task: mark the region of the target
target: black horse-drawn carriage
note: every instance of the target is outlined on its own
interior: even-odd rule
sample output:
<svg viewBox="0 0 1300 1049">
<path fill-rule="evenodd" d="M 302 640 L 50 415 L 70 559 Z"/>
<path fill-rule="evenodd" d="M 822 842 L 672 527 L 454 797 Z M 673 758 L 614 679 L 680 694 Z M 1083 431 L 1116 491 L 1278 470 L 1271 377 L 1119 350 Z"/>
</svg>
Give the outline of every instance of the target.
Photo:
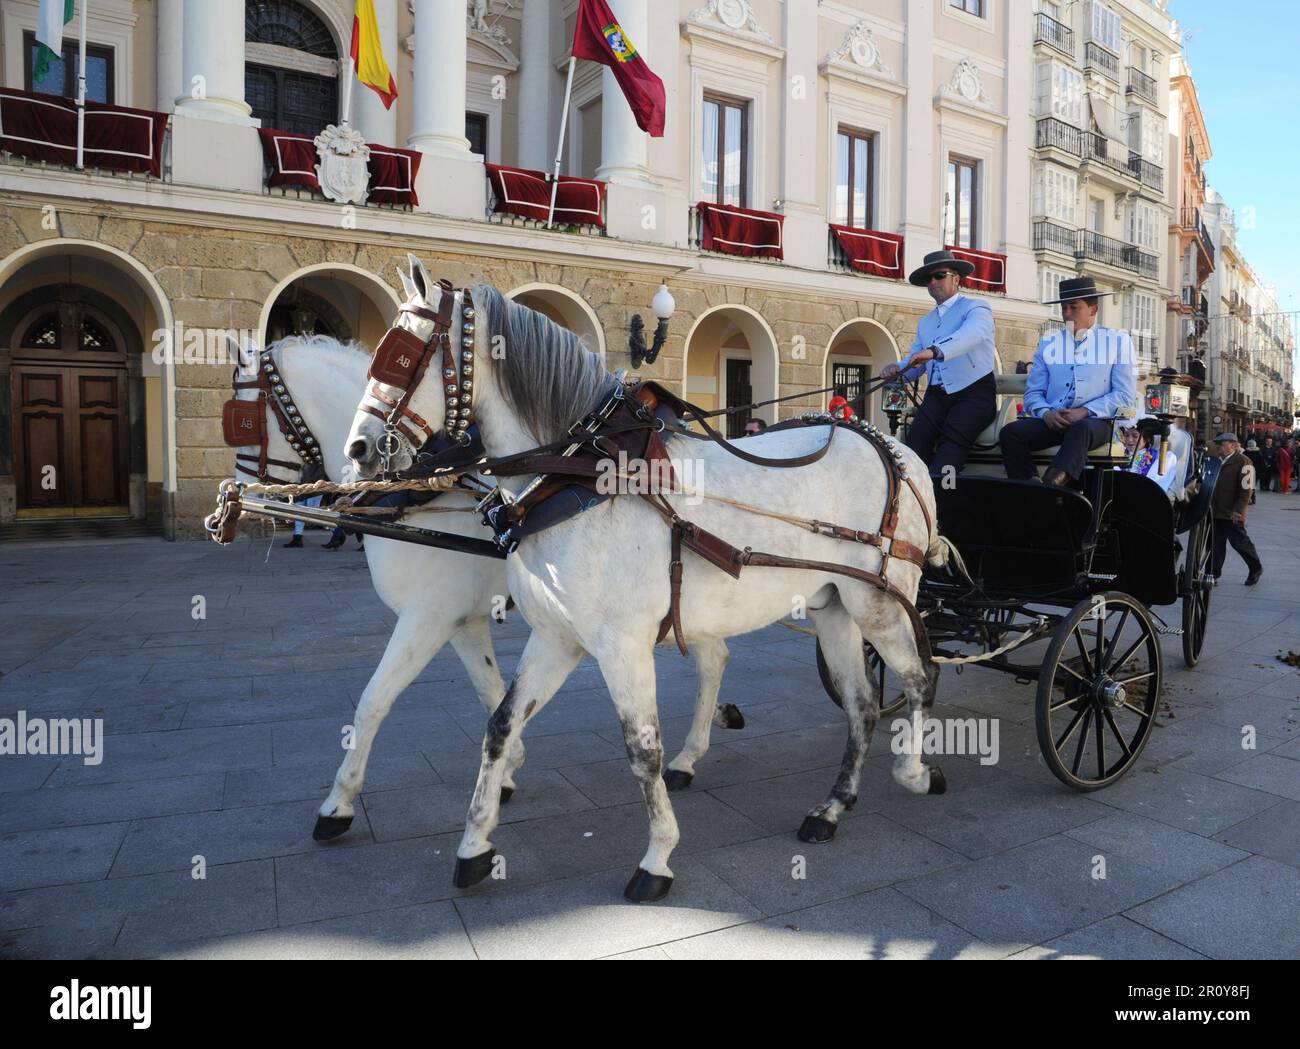
<svg viewBox="0 0 1300 1049">
<path fill-rule="evenodd" d="M 1197 663 L 1205 636 L 1211 592 L 1212 515 L 1208 512 L 1220 461 L 1193 455 L 1187 432 L 1170 428 L 1166 416 L 1164 439 L 1177 449 L 1179 471 L 1168 495 L 1149 478 L 1124 470 L 1129 458 L 1114 445 L 1090 455 L 1080 491 L 999 476 L 999 456 L 988 440 L 954 484 L 935 484 L 940 530 L 961 553 L 965 575 L 927 572 L 917 599 L 938 661 L 972 661 L 1037 684 L 1036 725 L 1042 755 L 1049 769 L 1068 786 L 1087 791 L 1110 785 L 1132 767 L 1149 738 L 1157 712 L 1163 674 L 1160 635 L 1181 634 L 1184 660 L 1189 667 Z M 865 655 L 880 687 L 882 716 L 898 711 L 906 700 L 888 696 L 885 666 L 868 643 Z M 1182 601 L 1182 627 L 1167 626 L 1152 609 Z M 827 692 L 839 703 L 819 649 L 818 666 Z M 1015 376 L 1000 377 L 1000 391 L 1014 397 Z M 887 392 L 886 409 L 901 409 L 897 389 Z"/>
</svg>

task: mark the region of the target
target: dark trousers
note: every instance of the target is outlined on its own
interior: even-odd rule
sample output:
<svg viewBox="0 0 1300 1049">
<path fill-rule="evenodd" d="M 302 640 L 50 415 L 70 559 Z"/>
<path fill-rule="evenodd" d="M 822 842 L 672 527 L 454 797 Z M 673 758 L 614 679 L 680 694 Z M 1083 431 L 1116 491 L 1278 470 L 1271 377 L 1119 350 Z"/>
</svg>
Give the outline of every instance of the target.
<svg viewBox="0 0 1300 1049">
<path fill-rule="evenodd" d="M 997 415 L 996 384 L 993 375 L 988 374 L 956 393 L 949 393 L 944 387 L 930 386 L 908 431 L 905 443 L 926 462 L 932 475 L 939 475 L 950 465 L 957 473 L 962 469 L 972 448 L 979 436 Z"/>
<path fill-rule="evenodd" d="M 1229 542 L 1246 563 L 1250 572 L 1262 572 L 1262 565 L 1253 542 L 1248 535 L 1244 525 L 1234 523 L 1229 519 L 1214 518 L 1214 547 L 1212 563 L 1212 574 L 1220 576 L 1226 556 L 1226 547 Z"/>
<path fill-rule="evenodd" d="M 1090 417 L 1073 424 L 1064 432 L 1053 430 L 1042 419 L 1030 418 L 1020 419 L 1003 428 L 1000 438 L 1004 463 L 1009 479 L 1029 479 L 1035 476 L 1035 468 L 1031 456 L 1032 452 L 1059 444 L 1060 448 L 1052 460 L 1051 467 L 1060 469 L 1075 481 L 1082 475 L 1089 451 L 1108 443 L 1112 432 L 1113 420 Z"/>
</svg>

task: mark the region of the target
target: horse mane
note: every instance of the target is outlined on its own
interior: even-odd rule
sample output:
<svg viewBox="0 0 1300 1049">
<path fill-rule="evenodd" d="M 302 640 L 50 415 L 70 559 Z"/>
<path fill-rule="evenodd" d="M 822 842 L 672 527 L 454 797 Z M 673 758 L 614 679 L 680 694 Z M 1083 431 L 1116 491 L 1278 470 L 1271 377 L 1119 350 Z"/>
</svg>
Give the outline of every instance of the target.
<svg viewBox="0 0 1300 1049">
<path fill-rule="evenodd" d="M 362 343 L 355 340 L 344 342 L 328 335 L 313 334 L 311 335 L 292 335 L 284 337 L 270 344 L 268 348 L 278 361 L 281 349 L 300 346 L 310 350 L 342 350 L 356 352 L 369 357 L 372 352 Z"/>
<path fill-rule="evenodd" d="M 510 301 L 490 284 L 480 282 L 470 292 L 494 347 L 499 336 L 503 341 L 503 354 L 493 358 L 493 371 L 504 398 L 531 436 L 540 443 L 548 443 L 564 436 L 572 425 L 593 409 L 611 391 L 616 380 L 605 368 L 598 355 L 586 348 L 579 336 L 531 308 Z"/>
</svg>

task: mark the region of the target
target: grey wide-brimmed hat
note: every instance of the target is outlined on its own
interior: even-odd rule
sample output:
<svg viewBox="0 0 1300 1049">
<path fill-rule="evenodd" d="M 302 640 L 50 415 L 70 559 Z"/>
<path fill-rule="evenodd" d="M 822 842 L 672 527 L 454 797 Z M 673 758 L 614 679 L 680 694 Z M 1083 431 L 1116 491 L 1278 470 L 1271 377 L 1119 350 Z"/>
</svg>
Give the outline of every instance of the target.
<svg viewBox="0 0 1300 1049">
<path fill-rule="evenodd" d="M 1095 298 L 1115 295 L 1115 292 L 1101 291 L 1097 288 L 1095 279 L 1090 276 L 1062 279 L 1059 286 L 1059 298 L 1045 301 L 1043 305 L 1064 303 L 1080 299 Z"/>
<path fill-rule="evenodd" d="M 974 265 L 968 261 L 956 258 L 950 251 L 941 250 L 925 254 L 922 266 L 912 272 L 909 277 L 909 281 L 914 285 L 923 286 L 928 283 L 929 276 L 932 271 L 939 268 L 950 268 L 963 278 L 970 275 L 974 270 Z"/>
<path fill-rule="evenodd" d="M 1215 443 L 1223 443 L 1225 442 L 1240 443 L 1236 434 L 1232 432 L 1223 432 L 1214 439 Z"/>
</svg>

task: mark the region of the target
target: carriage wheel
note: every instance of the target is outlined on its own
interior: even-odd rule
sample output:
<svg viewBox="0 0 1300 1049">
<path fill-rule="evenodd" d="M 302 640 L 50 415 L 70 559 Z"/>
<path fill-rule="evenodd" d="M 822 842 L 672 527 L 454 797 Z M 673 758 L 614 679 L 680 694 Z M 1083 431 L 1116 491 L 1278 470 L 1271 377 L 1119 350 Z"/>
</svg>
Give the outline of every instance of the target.
<svg viewBox="0 0 1300 1049">
<path fill-rule="evenodd" d="M 1185 664 L 1190 668 L 1197 664 L 1205 636 L 1212 585 L 1209 579 L 1213 550 L 1213 520 L 1207 515 L 1194 527 L 1188 543 L 1188 550 L 1184 571 L 1185 590 L 1182 606 L 1182 645 Z"/>
<path fill-rule="evenodd" d="M 1152 731 L 1162 679 L 1160 642 L 1145 606 L 1123 592 L 1106 592 L 1089 597 L 1072 608 L 1057 628 L 1041 667 L 1036 702 L 1036 727 L 1041 750 L 1048 767 L 1063 783 L 1082 791 L 1096 790 L 1118 780 L 1136 761 Z"/>
<path fill-rule="evenodd" d="M 887 670 L 882 659 L 870 644 L 864 641 L 864 653 L 868 677 L 874 677 L 881 697 L 880 717 L 895 713 L 907 704 L 906 696 L 900 692 L 894 700 L 888 702 L 885 697 L 885 683 Z M 833 683 L 818 640 L 816 651 L 817 667 L 822 684 L 827 694 L 837 706 L 843 708 L 843 701 Z"/>
</svg>

